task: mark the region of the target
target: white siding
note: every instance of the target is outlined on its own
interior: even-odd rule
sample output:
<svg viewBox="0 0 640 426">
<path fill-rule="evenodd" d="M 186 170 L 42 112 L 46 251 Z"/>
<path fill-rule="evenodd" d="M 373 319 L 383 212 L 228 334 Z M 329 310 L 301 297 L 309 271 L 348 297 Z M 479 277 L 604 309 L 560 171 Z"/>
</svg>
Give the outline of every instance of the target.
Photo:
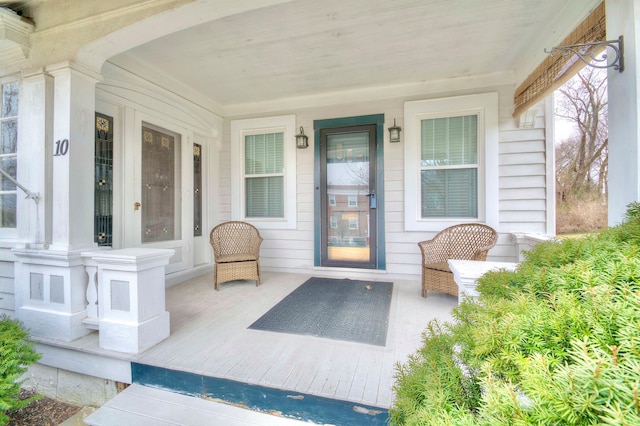
<svg viewBox="0 0 640 426">
<path fill-rule="evenodd" d="M 15 305 L 14 272 L 14 264 L 12 260 L 0 260 L 0 315 L 7 315 L 12 318 L 15 316 Z M 3 257 L 11 257 L 11 253 L 7 250 L 3 250 L 3 254 L 8 255 Z"/>
<path fill-rule="evenodd" d="M 400 127 L 404 126 L 403 113 L 404 102 L 409 100 L 428 99 L 430 96 L 415 96 L 410 98 L 383 100 L 372 102 L 294 110 L 278 111 L 271 115 L 296 114 L 297 126 L 302 126 L 309 137 L 309 148 L 297 151 L 298 226 L 296 230 L 279 231 L 261 230 L 264 241 L 261 252 L 261 264 L 264 269 L 276 271 L 310 273 L 319 272 L 358 276 L 358 271 L 350 271 L 314 268 L 314 152 L 313 121 L 317 120 L 375 114 L 385 114 L 384 164 L 385 196 L 386 278 L 418 279 L 420 272 L 420 255 L 417 242 L 431 238 L 434 232 L 408 232 L 404 230 L 404 172 L 403 143 L 389 144 L 387 129 L 395 120 Z M 511 117 L 513 93 L 512 86 L 485 88 L 453 95 L 498 91 L 500 108 L 499 161 L 500 236 L 497 246 L 489 252 L 489 259 L 497 261 L 515 261 L 517 253 L 509 233 L 514 231 L 544 233 L 547 228 L 546 220 L 547 216 L 546 164 L 544 120 L 535 120 L 542 127 L 530 129 L 519 129 L 516 120 Z M 229 152 L 229 124 L 231 119 L 252 118 L 256 115 L 226 117 L 220 168 L 220 218 L 226 220 L 230 215 L 229 177 L 231 168 Z M 436 97 L 442 98 L 448 95 L 439 93 Z"/>
</svg>

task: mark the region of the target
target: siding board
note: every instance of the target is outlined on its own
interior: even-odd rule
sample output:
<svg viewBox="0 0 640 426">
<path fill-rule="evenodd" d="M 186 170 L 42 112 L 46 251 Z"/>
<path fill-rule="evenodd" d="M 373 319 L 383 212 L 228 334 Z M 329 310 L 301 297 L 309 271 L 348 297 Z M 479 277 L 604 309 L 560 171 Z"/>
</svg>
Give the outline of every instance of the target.
<svg viewBox="0 0 640 426">
<path fill-rule="evenodd" d="M 545 165 L 545 153 L 541 152 L 533 152 L 535 153 L 527 152 L 529 153 L 513 154 L 504 154 L 500 155 L 500 166 L 517 165 L 536 164 L 540 164 Z"/>
<path fill-rule="evenodd" d="M 518 129 L 516 130 L 509 130 L 500 132 L 500 143 L 509 142 L 538 141 L 545 141 L 545 129 Z"/>
<path fill-rule="evenodd" d="M 545 140 L 537 140 L 535 141 L 506 142 L 501 143 L 499 149 L 499 154 L 516 154 L 538 152 L 545 152 Z"/>
<path fill-rule="evenodd" d="M 500 166 L 500 177 L 515 177 L 519 176 L 524 177 L 545 176 L 546 167 L 545 164 L 518 164 L 520 165 L 506 166 Z"/>
</svg>

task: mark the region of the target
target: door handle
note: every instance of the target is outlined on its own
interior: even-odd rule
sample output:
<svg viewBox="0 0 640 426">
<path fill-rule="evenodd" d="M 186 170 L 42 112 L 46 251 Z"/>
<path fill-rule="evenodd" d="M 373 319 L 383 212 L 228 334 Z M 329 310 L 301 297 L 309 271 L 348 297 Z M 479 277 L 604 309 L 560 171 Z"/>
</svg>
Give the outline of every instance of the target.
<svg viewBox="0 0 640 426">
<path fill-rule="evenodd" d="M 141 205 L 141 203 L 139 202 L 135 202 L 134 205 L 134 211 L 138 211 L 140 209 Z"/>
<path fill-rule="evenodd" d="M 369 209 L 376 209 L 377 207 L 377 200 L 375 192 L 373 192 L 366 195 L 369 197 L 370 205 Z"/>
</svg>

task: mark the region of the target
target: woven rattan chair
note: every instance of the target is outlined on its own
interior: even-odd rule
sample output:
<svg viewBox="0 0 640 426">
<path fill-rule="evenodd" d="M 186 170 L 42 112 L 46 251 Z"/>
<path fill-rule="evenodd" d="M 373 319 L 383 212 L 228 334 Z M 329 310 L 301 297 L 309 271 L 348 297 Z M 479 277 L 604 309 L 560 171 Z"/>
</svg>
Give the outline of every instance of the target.
<svg viewBox="0 0 640 426">
<path fill-rule="evenodd" d="M 242 279 L 255 280 L 257 287 L 261 282 L 259 259 L 259 250 L 263 240 L 254 226 L 248 223 L 239 221 L 231 221 L 220 224 L 213 228 L 210 234 L 210 243 L 213 249 L 215 258 L 215 266 L 214 273 L 215 289 L 219 291 L 219 285 L 225 282 Z"/>
<path fill-rule="evenodd" d="M 470 224 L 460 224 L 442 230 L 431 240 L 417 243 L 422 253 L 422 297 L 427 297 L 427 290 L 443 292 L 456 296 L 458 292 L 458 287 L 453 278 L 453 274 L 449 268 L 447 260 L 451 259 L 474 260 L 482 261 L 486 260 L 488 251 L 496 244 L 497 234 L 495 230 L 487 225 L 474 223 Z"/>
</svg>

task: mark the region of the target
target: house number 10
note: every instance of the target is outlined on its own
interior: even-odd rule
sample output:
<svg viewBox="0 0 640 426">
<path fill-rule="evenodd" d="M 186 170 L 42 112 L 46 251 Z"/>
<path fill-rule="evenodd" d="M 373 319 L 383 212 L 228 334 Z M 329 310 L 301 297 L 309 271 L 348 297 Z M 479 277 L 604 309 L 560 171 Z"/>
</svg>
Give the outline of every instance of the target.
<svg viewBox="0 0 640 426">
<path fill-rule="evenodd" d="M 69 142 L 68 138 L 63 140 L 59 140 L 55 142 L 55 151 L 54 156 L 63 156 L 67 154 L 69 147 Z"/>
</svg>

